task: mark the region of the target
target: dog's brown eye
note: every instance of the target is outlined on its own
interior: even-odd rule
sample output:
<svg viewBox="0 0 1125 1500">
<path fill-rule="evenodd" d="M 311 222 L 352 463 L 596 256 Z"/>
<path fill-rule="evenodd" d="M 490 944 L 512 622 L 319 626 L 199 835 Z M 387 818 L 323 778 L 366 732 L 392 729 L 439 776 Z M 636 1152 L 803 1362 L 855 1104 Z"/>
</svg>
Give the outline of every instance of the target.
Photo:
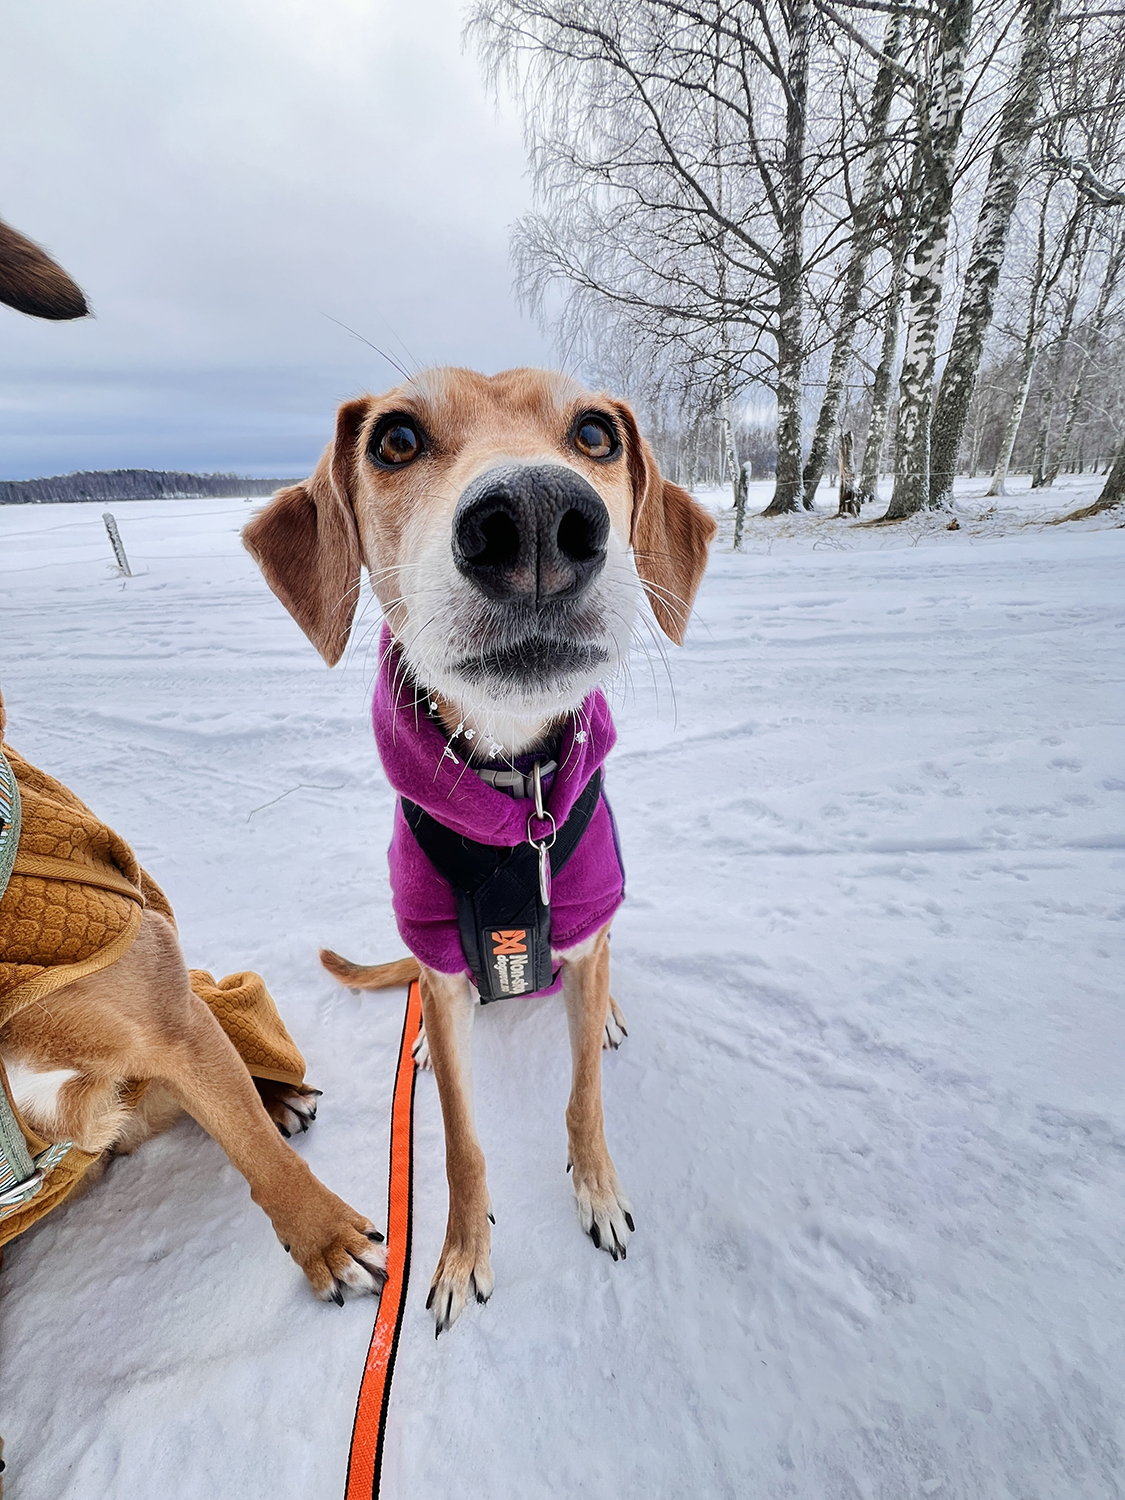
<svg viewBox="0 0 1125 1500">
<path fill-rule="evenodd" d="M 589 458 L 604 459 L 612 456 L 617 448 L 617 439 L 615 434 L 608 424 L 595 417 L 589 416 L 582 419 L 575 432 L 574 443 L 578 450 Z"/>
<path fill-rule="evenodd" d="M 410 462 L 418 456 L 422 448 L 422 441 L 415 427 L 406 421 L 398 421 L 386 428 L 378 437 L 374 446 L 374 453 L 379 462 L 387 466 L 401 466 Z"/>
</svg>

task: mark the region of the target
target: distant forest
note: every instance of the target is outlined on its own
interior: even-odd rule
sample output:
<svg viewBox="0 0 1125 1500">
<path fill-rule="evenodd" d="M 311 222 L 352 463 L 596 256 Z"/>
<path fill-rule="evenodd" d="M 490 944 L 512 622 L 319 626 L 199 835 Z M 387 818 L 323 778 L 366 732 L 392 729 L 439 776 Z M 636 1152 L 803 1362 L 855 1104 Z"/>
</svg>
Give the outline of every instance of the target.
<svg viewBox="0 0 1125 1500">
<path fill-rule="evenodd" d="M 222 496 L 265 496 L 284 486 L 297 482 L 291 479 L 251 478 L 230 474 L 199 474 L 131 469 L 72 473 L 66 475 L 21 481 L 0 481 L 0 504 L 37 504 L 144 500 Z"/>
</svg>

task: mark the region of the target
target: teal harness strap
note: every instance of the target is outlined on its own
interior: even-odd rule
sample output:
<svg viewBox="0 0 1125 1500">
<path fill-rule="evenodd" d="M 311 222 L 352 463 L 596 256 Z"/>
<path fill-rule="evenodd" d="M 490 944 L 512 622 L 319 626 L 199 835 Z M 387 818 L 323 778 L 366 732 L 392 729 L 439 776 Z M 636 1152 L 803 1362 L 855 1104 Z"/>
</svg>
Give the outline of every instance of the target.
<svg viewBox="0 0 1125 1500">
<path fill-rule="evenodd" d="M 34 1158 L 30 1156 L 23 1133 L 13 1111 L 5 1088 L 0 1084 L 0 1219 L 6 1218 L 39 1192 L 46 1175 L 71 1148 L 70 1141 L 53 1144 Z M 9 763 L 0 751 L 0 900 L 7 888 L 17 852 L 21 827 L 21 807 L 18 786 Z"/>
<path fill-rule="evenodd" d="M 10 878 L 18 846 L 21 824 L 21 807 L 18 786 L 10 766 L 0 751 L 0 898 L 2 898 Z"/>
</svg>

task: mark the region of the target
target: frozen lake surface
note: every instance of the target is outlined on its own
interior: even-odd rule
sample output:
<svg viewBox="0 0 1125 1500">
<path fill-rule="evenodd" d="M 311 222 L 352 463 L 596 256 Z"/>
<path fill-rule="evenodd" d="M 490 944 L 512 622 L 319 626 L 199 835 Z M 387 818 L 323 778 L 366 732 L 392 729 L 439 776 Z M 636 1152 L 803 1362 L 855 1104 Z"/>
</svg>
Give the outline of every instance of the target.
<svg viewBox="0 0 1125 1500">
<path fill-rule="evenodd" d="M 960 486 L 960 531 L 932 516 L 893 530 L 813 518 L 751 523 L 742 556 L 719 541 L 685 650 L 637 657 L 616 698 L 620 741 L 606 779 L 625 847 L 629 897 L 613 931 L 613 985 L 630 1037 L 605 1066 L 606 1135 L 638 1220 L 627 1263 L 615 1265 L 580 1235 L 565 1167 L 566 1025 L 559 1000 L 492 1005 L 477 1017 L 477 1108 L 495 1210 L 495 1296 L 436 1343 L 423 1303 L 443 1236 L 446 1195 L 440 1118 L 432 1074 L 417 1084 L 414 1264 L 391 1408 L 384 1479 L 388 1500 L 729 1497 L 733 1500 L 1107 1499 L 1124 1491 L 1125 1049 L 1125 530 L 1113 518 L 1052 528 L 1037 523 L 1096 495 L 1090 479 L 990 506 L 980 482 Z M 115 506 L 136 578 L 114 577 L 98 506 L 0 507 L 0 669 L 13 745 L 68 785 L 131 842 L 173 900 L 188 961 L 222 973 L 249 966 L 264 973 L 325 1097 L 301 1152 L 333 1190 L 385 1223 L 388 1110 L 404 997 L 347 994 L 317 964 L 320 943 L 367 962 L 399 956 L 384 863 L 393 807 L 367 723 L 378 619 L 368 603 L 345 665 L 328 673 L 237 543 L 251 503 L 207 500 Z M 370 1300 L 318 1305 L 217 1146 L 186 1120 L 8 1250 L 0 1282 L 0 1378 L 10 1500 L 324 1500 L 341 1494 L 356 1394 L 375 1310 Z"/>
</svg>

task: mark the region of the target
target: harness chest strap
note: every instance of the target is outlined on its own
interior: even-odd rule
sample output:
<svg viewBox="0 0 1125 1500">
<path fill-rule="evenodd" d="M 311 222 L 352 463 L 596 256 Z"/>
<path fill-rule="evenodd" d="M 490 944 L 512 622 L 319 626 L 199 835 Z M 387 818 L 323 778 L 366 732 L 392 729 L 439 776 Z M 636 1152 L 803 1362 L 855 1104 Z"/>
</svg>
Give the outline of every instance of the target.
<svg viewBox="0 0 1125 1500">
<path fill-rule="evenodd" d="M 71 1148 L 71 1142 L 53 1143 L 36 1156 L 32 1156 L 8 1095 L 6 1080 L 0 1068 L 0 1218 L 7 1217 L 40 1191 L 45 1176 Z M 0 751 L 0 900 L 4 894 L 16 863 L 21 825 L 21 807 L 18 787 L 13 771 Z"/>
<path fill-rule="evenodd" d="M 21 809 L 19 791 L 14 774 L 5 756 L 0 751 L 0 899 L 2 899 L 12 872 L 18 847 L 21 819 Z"/>
<path fill-rule="evenodd" d="M 553 818 L 542 809 L 541 797 L 529 826 L 527 841 L 513 847 L 481 844 L 455 832 L 404 796 L 400 800 L 406 822 L 422 850 L 454 890 L 462 949 L 483 1003 L 546 989 L 552 984 L 550 882 L 574 853 L 594 814 L 601 795 L 601 769 L 594 771 L 563 825 L 555 830 Z M 535 817 L 552 825 L 546 834 L 536 840 L 531 824 Z"/>
</svg>

